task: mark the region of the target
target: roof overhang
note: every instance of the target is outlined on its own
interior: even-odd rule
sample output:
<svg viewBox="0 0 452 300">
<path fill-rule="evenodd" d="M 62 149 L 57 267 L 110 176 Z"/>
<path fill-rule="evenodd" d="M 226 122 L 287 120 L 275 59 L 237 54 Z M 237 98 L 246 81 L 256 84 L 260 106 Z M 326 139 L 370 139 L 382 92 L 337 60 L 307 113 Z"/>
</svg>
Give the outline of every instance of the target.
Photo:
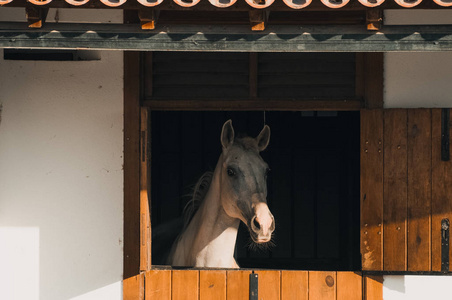
<svg viewBox="0 0 452 300">
<path fill-rule="evenodd" d="M 364 26 L 350 25 L 330 26 L 326 25 L 300 26 L 268 26 L 264 31 L 250 31 L 249 26 L 239 25 L 218 26 L 198 25 L 182 25 L 158 26 L 152 31 L 144 31 L 135 25 L 116 24 L 55 24 L 38 29 L 29 29 L 26 23 L 3 23 L 0 30 L 0 47 L 7 48 L 48 48 L 71 49 L 98 49 L 144 51 L 222 51 L 265 52 L 322 52 L 326 51 L 359 52 L 426 51 L 452 51 L 452 25 L 424 26 L 385 26 L 379 31 L 369 31 Z"/>
</svg>

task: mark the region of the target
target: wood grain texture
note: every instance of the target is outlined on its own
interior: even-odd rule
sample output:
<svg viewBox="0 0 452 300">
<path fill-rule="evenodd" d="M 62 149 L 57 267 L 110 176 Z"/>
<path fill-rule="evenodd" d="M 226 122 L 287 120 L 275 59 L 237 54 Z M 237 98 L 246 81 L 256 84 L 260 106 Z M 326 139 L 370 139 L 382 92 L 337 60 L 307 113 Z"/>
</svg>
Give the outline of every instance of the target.
<svg viewBox="0 0 452 300">
<path fill-rule="evenodd" d="M 128 278 L 123 280 L 123 299 L 126 300 L 143 300 L 144 298 L 144 273 Z"/>
<path fill-rule="evenodd" d="M 406 239 L 407 229 L 407 110 L 403 109 L 393 109 L 389 110 L 385 110 L 384 117 L 384 221 L 384 271 L 406 271 L 407 267 Z"/>
<path fill-rule="evenodd" d="M 384 84 L 383 75 L 383 69 L 384 53 L 380 52 L 370 52 L 364 54 L 364 87 L 365 107 L 371 109 L 379 108 L 383 108 L 383 82 Z"/>
<path fill-rule="evenodd" d="M 361 273 L 353 272 L 337 272 L 337 300 L 362 300 L 363 298 L 362 286 L 363 282 Z"/>
<path fill-rule="evenodd" d="M 432 271 L 441 271 L 441 220 L 447 218 L 452 222 L 452 161 L 441 161 L 441 109 L 432 109 Z M 450 246 L 449 261 L 451 261 L 452 255 L 452 248 Z M 452 141 L 452 129 L 450 137 Z M 450 265 L 448 270 L 452 270 Z"/>
<path fill-rule="evenodd" d="M 171 270 L 151 270 L 145 273 L 145 300 L 171 300 Z"/>
<path fill-rule="evenodd" d="M 227 300 L 249 300 L 249 276 L 252 272 L 250 271 L 229 270 L 231 271 L 227 271 Z"/>
<path fill-rule="evenodd" d="M 408 261 L 408 271 L 431 271 L 431 164 L 432 145 L 431 126 L 431 109 L 410 109 L 408 112 L 408 205 L 407 255 Z"/>
<path fill-rule="evenodd" d="M 123 267 L 125 279 L 139 274 L 140 268 L 140 166 L 140 108 L 139 65 L 140 61 L 138 52 L 124 52 L 124 255 L 124 265 Z"/>
<path fill-rule="evenodd" d="M 308 289 L 308 271 L 281 271 L 281 299 L 286 300 L 309 300 Z"/>
<path fill-rule="evenodd" d="M 361 193 L 360 197 L 361 205 L 361 229 L 360 227 L 362 266 L 362 270 L 383 270 L 383 171 L 383 149 L 384 145 L 383 134 L 383 110 L 361 110 L 361 143 L 360 147 L 361 151 L 361 188 L 360 186 Z"/>
<path fill-rule="evenodd" d="M 224 110 L 241 111 L 257 110 L 260 111 L 264 110 L 269 111 L 286 111 L 315 110 L 319 111 L 328 110 L 350 111 L 354 110 L 358 110 L 362 108 L 362 102 L 359 100 L 346 100 L 342 101 L 305 100 L 265 99 L 265 101 L 257 101 L 252 99 L 246 100 L 175 100 L 148 100 L 143 101 L 143 105 L 147 106 L 154 110 L 176 111 L 181 110 L 206 111 L 220 111 Z"/>
<path fill-rule="evenodd" d="M 364 292 L 363 299 L 368 300 L 382 300 L 383 298 L 383 276 L 369 276 L 367 275 L 363 277 L 363 286 Z"/>
<path fill-rule="evenodd" d="M 172 300 L 198 300 L 199 296 L 199 271 L 193 270 L 172 270 L 172 279 L 171 283 L 172 289 Z"/>
<path fill-rule="evenodd" d="M 258 290 L 259 300 L 276 300 L 280 299 L 280 280 L 281 272 L 277 271 L 262 270 L 254 272 L 258 274 L 259 283 L 258 284 Z"/>
<path fill-rule="evenodd" d="M 336 300 L 337 284 L 336 272 L 318 271 L 309 271 L 309 299 L 324 300 Z"/>
<path fill-rule="evenodd" d="M 212 299 L 217 300 L 226 300 L 226 271 L 222 270 L 200 270 L 200 295 L 199 300 L 208 300 Z"/>
<path fill-rule="evenodd" d="M 148 126 L 149 122 L 149 109 L 144 107 L 141 110 L 140 133 L 141 131 L 140 142 L 140 215 L 140 271 L 147 271 L 151 269 L 151 225 L 149 201 L 148 186 L 149 186 L 148 177 L 148 165 L 149 159 L 148 155 L 149 137 L 149 130 Z"/>
</svg>

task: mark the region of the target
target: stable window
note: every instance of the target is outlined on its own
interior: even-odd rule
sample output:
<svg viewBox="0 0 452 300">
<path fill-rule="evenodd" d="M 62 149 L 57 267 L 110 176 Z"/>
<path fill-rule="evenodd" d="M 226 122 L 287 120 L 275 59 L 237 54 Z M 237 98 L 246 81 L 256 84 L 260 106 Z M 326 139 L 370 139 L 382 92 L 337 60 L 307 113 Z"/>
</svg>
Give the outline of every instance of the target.
<svg viewBox="0 0 452 300">
<path fill-rule="evenodd" d="M 272 170 L 268 183 L 268 202 L 277 224 L 274 240 L 275 246 L 265 250 L 252 251 L 246 226 L 240 225 L 235 256 L 241 267 L 285 269 L 338 270 L 360 270 L 359 237 L 359 112 L 341 111 L 362 108 L 364 84 L 361 74 L 364 55 L 352 53 L 252 53 L 155 52 L 144 54 L 143 104 L 150 107 L 151 146 L 150 197 L 151 222 L 154 233 L 151 262 L 155 265 L 165 264 L 163 253 L 168 251 L 175 237 L 170 234 L 175 223 L 181 216 L 192 186 L 205 171 L 213 171 L 221 151 L 219 140 L 222 123 L 231 118 L 236 131 L 256 136 L 265 122 L 272 128 L 271 146 L 261 154 Z"/>
<path fill-rule="evenodd" d="M 310 290 L 315 291 L 314 284 L 326 285 L 332 294 L 336 294 L 336 281 L 353 282 L 359 295 L 364 284 L 381 286 L 381 279 L 348 272 L 342 273 L 336 271 L 361 271 L 360 248 L 360 216 L 359 172 L 360 110 L 365 107 L 381 107 L 382 54 L 330 53 L 190 53 L 155 52 L 140 54 L 125 55 L 126 126 L 125 131 L 126 152 L 140 153 L 138 157 L 126 154 L 125 167 L 125 198 L 140 196 L 140 203 L 125 206 L 125 233 L 133 243 L 125 243 L 125 279 L 138 268 L 142 273 L 135 280 L 152 284 L 164 284 L 175 296 L 179 285 L 202 290 L 203 278 L 213 276 L 221 282 L 226 275 L 228 283 L 246 284 L 250 270 L 245 268 L 259 268 L 259 290 L 272 287 L 274 282 L 281 290 L 287 280 L 309 280 Z M 261 154 L 273 170 L 268 181 L 268 201 L 277 225 L 275 240 L 276 246 L 268 251 L 254 252 L 245 247 L 249 240 L 247 230 L 242 228 L 239 233 L 236 250 L 237 261 L 244 269 L 239 271 L 225 270 L 161 270 L 159 261 L 150 255 L 150 248 L 155 253 L 161 244 L 151 239 L 151 230 L 165 222 L 181 215 L 185 202 L 183 196 L 202 173 L 214 167 L 221 150 L 219 140 L 221 125 L 230 117 L 237 132 L 244 132 L 255 136 L 265 123 L 272 127 L 272 135 L 269 148 Z M 126 229 L 132 227 L 130 223 L 140 226 L 139 235 Z M 289 273 L 280 269 L 315 270 Z M 131 164 L 140 165 L 139 170 L 128 168 Z M 163 291 L 159 285 L 150 290 Z M 135 106 L 126 108 L 130 100 Z M 127 143 L 134 139 L 140 143 Z M 130 71 L 134 76 L 127 76 Z"/>
</svg>

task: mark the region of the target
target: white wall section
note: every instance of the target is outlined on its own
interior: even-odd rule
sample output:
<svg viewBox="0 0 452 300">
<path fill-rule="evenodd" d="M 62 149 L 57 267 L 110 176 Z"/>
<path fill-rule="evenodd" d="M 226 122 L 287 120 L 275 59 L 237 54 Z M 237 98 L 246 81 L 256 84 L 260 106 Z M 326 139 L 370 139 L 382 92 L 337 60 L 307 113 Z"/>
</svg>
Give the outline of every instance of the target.
<svg viewBox="0 0 452 300">
<path fill-rule="evenodd" d="M 0 131 L 0 290 L 15 299 L 121 299 L 123 218 L 123 53 L 110 51 L 101 53 L 101 61 L 12 61 L 0 60 L 0 103 L 2 107 Z"/>
</svg>

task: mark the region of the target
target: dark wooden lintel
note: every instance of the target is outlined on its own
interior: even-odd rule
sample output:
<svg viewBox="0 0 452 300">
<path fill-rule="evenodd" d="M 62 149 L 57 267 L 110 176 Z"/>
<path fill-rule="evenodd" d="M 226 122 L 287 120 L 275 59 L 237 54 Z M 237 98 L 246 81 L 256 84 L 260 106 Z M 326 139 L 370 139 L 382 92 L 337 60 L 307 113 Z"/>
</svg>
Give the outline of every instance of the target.
<svg viewBox="0 0 452 300">
<path fill-rule="evenodd" d="M 156 24 L 159 16 L 160 10 L 148 9 L 146 10 L 139 10 L 138 13 L 141 25 L 141 29 L 146 30 L 151 30 L 155 29 Z"/>
<path fill-rule="evenodd" d="M 267 24 L 270 12 L 271 11 L 265 10 L 253 10 L 249 11 L 249 16 L 251 28 L 252 31 L 264 31 Z"/>
<path fill-rule="evenodd" d="M 26 16 L 29 28 L 41 28 L 43 25 L 45 23 L 49 8 L 47 7 L 43 7 L 31 5 L 27 5 L 25 8 L 26 12 Z"/>
<path fill-rule="evenodd" d="M 231 110 L 239 111 L 258 110 L 273 111 L 271 110 L 282 111 L 325 110 L 360 110 L 362 107 L 362 101 L 358 100 L 287 100 L 283 99 L 273 100 L 257 100 L 254 99 L 250 100 L 167 100 L 146 100 L 141 104 L 144 106 L 150 107 L 151 110 L 163 110 L 167 111 L 190 110 L 216 111 Z"/>
</svg>

